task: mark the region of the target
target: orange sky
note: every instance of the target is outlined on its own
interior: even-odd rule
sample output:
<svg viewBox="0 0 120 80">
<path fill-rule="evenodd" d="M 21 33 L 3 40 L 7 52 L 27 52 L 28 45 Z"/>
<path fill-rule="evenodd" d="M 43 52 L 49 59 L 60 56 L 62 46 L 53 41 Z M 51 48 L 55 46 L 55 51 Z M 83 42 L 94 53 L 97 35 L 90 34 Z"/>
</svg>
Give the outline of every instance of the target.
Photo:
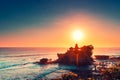
<svg viewBox="0 0 120 80">
<path fill-rule="evenodd" d="M 86 12 L 74 12 L 70 13 L 67 13 L 63 15 L 57 17 L 49 23 L 46 23 L 42 28 L 40 27 L 31 28 L 27 28 L 23 30 L 20 30 L 14 33 L 15 32 L 8 34 L 4 35 L 0 35 L 0 47 L 66 47 L 73 46 L 75 43 L 74 38 L 73 40 L 72 34 L 74 30 L 78 29 L 82 31 L 84 35 L 84 38 L 78 42 L 80 46 L 84 45 L 88 45 L 91 44 L 95 46 L 96 47 L 120 47 L 120 30 L 119 23 L 114 22 L 114 21 L 103 16 L 98 15 Z"/>
</svg>

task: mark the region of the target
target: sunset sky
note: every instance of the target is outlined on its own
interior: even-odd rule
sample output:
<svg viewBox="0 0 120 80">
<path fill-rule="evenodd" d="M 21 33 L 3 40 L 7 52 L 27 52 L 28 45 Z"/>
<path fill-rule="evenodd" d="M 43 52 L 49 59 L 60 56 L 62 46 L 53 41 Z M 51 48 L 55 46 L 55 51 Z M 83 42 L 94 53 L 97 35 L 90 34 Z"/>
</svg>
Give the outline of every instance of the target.
<svg viewBox="0 0 120 80">
<path fill-rule="evenodd" d="M 80 30 L 83 34 L 83 38 L 78 42 L 77 42 L 80 46 L 92 44 L 96 47 L 120 47 L 120 0 L 0 0 L 0 47 L 67 47 L 72 46 L 76 43 L 72 36 L 72 33 L 76 30 Z"/>
</svg>

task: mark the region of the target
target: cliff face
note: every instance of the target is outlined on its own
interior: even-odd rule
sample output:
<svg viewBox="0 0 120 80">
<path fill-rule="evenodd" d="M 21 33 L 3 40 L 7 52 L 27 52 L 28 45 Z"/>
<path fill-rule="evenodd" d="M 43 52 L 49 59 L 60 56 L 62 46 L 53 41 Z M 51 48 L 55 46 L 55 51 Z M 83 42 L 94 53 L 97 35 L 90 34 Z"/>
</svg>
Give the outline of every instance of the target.
<svg viewBox="0 0 120 80">
<path fill-rule="evenodd" d="M 57 62 L 61 64 L 65 64 L 68 65 L 66 64 L 71 65 L 79 65 L 77 66 L 82 65 L 88 65 L 92 64 L 93 60 L 91 56 L 92 56 L 93 45 L 92 47 L 92 45 L 84 46 L 79 48 L 77 44 L 76 43 L 75 48 L 71 47 L 69 49 L 65 54 L 57 54 L 58 58 Z"/>
</svg>

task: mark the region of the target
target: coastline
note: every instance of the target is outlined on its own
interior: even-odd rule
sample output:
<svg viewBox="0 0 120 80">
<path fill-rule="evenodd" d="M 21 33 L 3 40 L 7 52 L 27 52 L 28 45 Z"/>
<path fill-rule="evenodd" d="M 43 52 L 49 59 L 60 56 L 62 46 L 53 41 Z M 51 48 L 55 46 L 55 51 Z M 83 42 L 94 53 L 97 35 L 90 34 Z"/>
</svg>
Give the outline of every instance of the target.
<svg viewBox="0 0 120 80">
<path fill-rule="evenodd" d="M 46 79 L 51 80 L 49 79 L 54 79 L 55 77 L 56 76 L 60 78 L 63 74 L 69 73 L 71 69 L 75 69 L 75 67 L 71 66 L 73 67 L 67 66 L 59 66 L 58 64 L 54 64 L 42 65 L 33 64 L 33 62 L 38 61 L 44 57 L 47 57 L 51 59 L 52 58 L 56 57 L 56 52 L 52 52 L 48 50 L 48 51 L 46 50 L 48 49 L 44 50 L 45 52 L 41 52 L 42 50 L 37 51 L 32 49 L 31 51 L 31 49 L 26 51 L 27 50 L 23 50 L 19 49 L 21 50 L 18 49 L 17 51 L 13 49 L 12 51 L 8 50 L 9 51 L 2 51 L 0 52 L 1 56 L 0 57 L 0 62 L 1 60 L 0 64 L 2 64 L 2 66 L 0 66 L 1 69 L 0 70 L 1 75 L 0 79 L 2 80 L 7 79 L 15 79 L 19 78 L 19 80 L 21 79 L 25 80 L 27 79 L 31 79 L 31 80 L 35 78 L 35 77 L 39 75 L 42 76 L 43 80 L 46 78 Z M 111 50 L 111 49 L 109 50 L 108 48 L 108 51 L 103 50 L 103 53 L 102 50 L 98 53 L 100 53 L 104 54 L 104 52 L 107 53 L 107 52 L 111 53 L 116 53 L 116 52 L 118 53 L 119 51 L 115 51 L 116 49 Z M 48 54 L 45 55 L 45 53 L 46 53 L 49 52 Z M 32 53 L 32 56 L 28 56 L 26 55 L 31 55 Z M 114 56 L 119 56 L 119 53 L 118 55 L 114 54 L 116 55 Z M 21 57 L 19 55 L 24 55 Z M 39 54 L 37 57 L 36 54 Z M 52 53 L 53 53 L 55 54 L 53 55 Z M 57 69 L 61 68 L 60 69 L 60 70 Z M 56 70 L 55 71 L 55 72 L 52 71 Z M 19 53 L 17 54 L 14 53 Z M 19 56 L 20 57 L 16 57 L 18 56 Z M 8 73 L 13 73 L 11 74 Z M 54 51 L 53 49 L 52 51 Z M 67 71 L 66 69 L 67 67 Z M 38 79 L 40 79 L 39 77 Z M 6 54 L 3 54 L 4 53 Z M 25 55 L 27 56 L 24 56 Z M 117 60 L 116 61 L 117 63 Z"/>
</svg>

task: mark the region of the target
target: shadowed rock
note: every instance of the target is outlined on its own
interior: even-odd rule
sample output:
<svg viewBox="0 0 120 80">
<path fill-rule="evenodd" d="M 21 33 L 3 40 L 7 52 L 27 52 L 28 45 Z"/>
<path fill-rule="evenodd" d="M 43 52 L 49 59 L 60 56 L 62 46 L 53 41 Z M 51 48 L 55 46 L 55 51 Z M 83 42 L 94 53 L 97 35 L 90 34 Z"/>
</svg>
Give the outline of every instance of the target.
<svg viewBox="0 0 120 80">
<path fill-rule="evenodd" d="M 44 58 L 40 59 L 40 61 L 41 64 L 45 64 L 49 61 L 48 60 L 47 58 Z"/>
<path fill-rule="evenodd" d="M 93 60 L 91 56 L 92 56 L 93 45 L 92 47 L 92 45 L 84 46 L 79 48 L 77 44 L 76 43 L 75 48 L 71 47 L 70 47 L 68 51 L 67 49 L 67 52 L 63 54 L 60 53 L 59 55 L 59 53 L 57 54 L 58 58 L 57 62 L 61 64 L 72 65 L 78 65 L 76 66 L 83 65 L 88 65 L 92 64 Z"/>
</svg>

